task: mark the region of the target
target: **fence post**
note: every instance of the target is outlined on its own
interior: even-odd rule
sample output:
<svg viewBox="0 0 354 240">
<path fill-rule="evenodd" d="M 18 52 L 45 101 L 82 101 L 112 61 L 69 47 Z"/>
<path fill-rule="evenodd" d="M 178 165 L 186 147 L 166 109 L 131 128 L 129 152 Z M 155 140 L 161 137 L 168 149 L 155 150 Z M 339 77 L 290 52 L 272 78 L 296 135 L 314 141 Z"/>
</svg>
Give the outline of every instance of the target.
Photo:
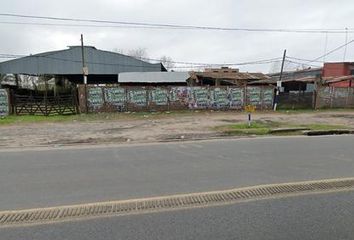
<svg viewBox="0 0 354 240">
<path fill-rule="evenodd" d="M 335 94 L 335 88 L 334 87 L 330 87 L 330 94 L 331 92 L 330 97 L 330 108 L 333 108 L 333 101 Z"/>
<path fill-rule="evenodd" d="M 171 92 L 171 88 L 169 85 L 166 89 L 167 95 L 167 108 L 169 112 L 170 110 L 170 100 Z"/>
<path fill-rule="evenodd" d="M 150 100 L 150 96 L 148 95 L 150 95 L 150 91 L 152 88 L 153 87 L 149 86 L 145 88 L 146 96 L 146 111 L 149 112 L 150 112 L 151 106 Z"/>
<path fill-rule="evenodd" d="M 100 87 L 102 92 L 103 106 L 101 109 L 102 112 L 102 110 L 106 112 L 107 111 L 106 108 L 107 110 L 106 103 L 105 88 L 106 87 Z"/>
<path fill-rule="evenodd" d="M 15 113 L 15 106 L 16 102 L 15 101 L 14 90 L 12 89 L 7 89 L 8 94 L 9 110 L 9 114 L 10 114 L 14 115 Z"/>
<path fill-rule="evenodd" d="M 318 99 L 317 101 L 318 93 L 318 86 L 316 86 L 313 92 L 313 109 L 317 110 L 315 109 L 317 109 L 317 105 Z"/>
<path fill-rule="evenodd" d="M 244 94 L 243 97 L 244 97 L 243 101 L 244 99 L 242 108 L 243 110 L 245 106 L 248 105 L 247 98 L 247 94 L 248 90 L 247 92 L 247 86 L 242 87 L 244 88 Z"/>
<path fill-rule="evenodd" d="M 72 91 L 72 104 L 74 104 L 74 106 L 76 114 L 79 113 L 79 109 L 78 94 L 78 88 L 73 88 Z"/>
</svg>

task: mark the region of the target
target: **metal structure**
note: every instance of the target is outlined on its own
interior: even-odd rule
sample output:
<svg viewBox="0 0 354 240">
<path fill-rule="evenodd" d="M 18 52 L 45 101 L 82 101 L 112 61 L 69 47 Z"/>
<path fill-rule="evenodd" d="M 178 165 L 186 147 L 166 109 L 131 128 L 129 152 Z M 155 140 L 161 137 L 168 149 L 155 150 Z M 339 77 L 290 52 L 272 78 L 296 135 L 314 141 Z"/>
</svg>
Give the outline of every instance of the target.
<svg viewBox="0 0 354 240">
<path fill-rule="evenodd" d="M 187 72 L 131 72 L 127 73 L 120 73 L 118 79 L 118 83 L 136 83 L 143 84 L 147 83 L 166 84 L 180 83 L 184 85 L 185 85 L 187 84 L 187 80 L 190 78 L 190 74 Z"/>
<path fill-rule="evenodd" d="M 0 74 L 17 74 L 40 75 L 44 74 L 53 75 L 82 75 L 82 51 L 81 46 L 70 46 L 68 49 L 37 54 L 0 63 Z M 161 63 L 153 64 L 136 59 L 132 57 L 113 52 L 99 50 L 92 46 L 84 46 L 85 56 L 85 65 L 90 71 L 90 75 L 117 75 L 122 72 L 144 72 L 163 71 L 165 70 Z"/>
<path fill-rule="evenodd" d="M 26 95 L 20 95 L 13 93 L 12 96 L 12 103 L 13 113 L 17 115 L 45 115 L 43 116 L 55 115 L 76 114 L 78 107 L 76 96 L 76 94 L 66 94 L 54 96 L 50 96 L 44 95 L 40 96 Z"/>
</svg>

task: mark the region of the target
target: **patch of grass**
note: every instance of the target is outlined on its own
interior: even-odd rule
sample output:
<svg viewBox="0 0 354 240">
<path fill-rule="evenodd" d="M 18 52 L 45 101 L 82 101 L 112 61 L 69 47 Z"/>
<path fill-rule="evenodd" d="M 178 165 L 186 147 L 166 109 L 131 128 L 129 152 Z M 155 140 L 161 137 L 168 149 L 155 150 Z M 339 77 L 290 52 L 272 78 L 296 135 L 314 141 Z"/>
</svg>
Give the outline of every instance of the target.
<svg viewBox="0 0 354 240">
<path fill-rule="evenodd" d="M 21 124 L 32 123 L 55 122 L 66 122 L 81 121 L 85 122 L 96 121 L 107 121 L 122 120 L 126 120 L 133 119 L 131 120 L 148 119 L 159 119 L 168 117 L 183 116 L 187 116 L 197 114 L 207 114 L 210 112 L 202 111 L 180 110 L 182 111 L 171 111 L 149 112 L 132 112 L 110 113 L 91 113 L 87 114 L 67 115 L 40 116 L 36 115 L 26 115 L 20 116 L 12 115 L 0 118 L 0 125 L 6 125 Z"/>
<path fill-rule="evenodd" d="M 348 127 L 343 125 L 339 125 L 325 124 L 302 124 L 304 125 L 299 125 L 299 127 L 304 127 L 308 128 L 312 130 L 325 130 L 342 129 L 347 129 Z"/>
<path fill-rule="evenodd" d="M 288 123 L 284 123 L 269 121 L 254 121 L 249 127 L 247 123 L 239 123 L 221 126 L 215 128 L 215 130 L 223 132 L 225 134 L 238 136 L 257 135 L 279 135 L 283 136 L 288 135 L 298 135 L 303 132 L 300 130 L 296 130 L 295 128 L 305 128 L 311 130 L 325 130 L 342 129 L 346 129 L 347 127 L 343 125 L 319 124 L 306 124 L 296 125 Z M 276 133 L 271 133 L 271 130 L 275 128 L 289 128 L 289 131 L 280 132 Z M 294 128 L 292 131 L 291 128 Z"/>
<path fill-rule="evenodd" d="M 252 126 L 248 126 L 248 123 L 240 123 L 217 127 L 218 130 L 221 131 L 226 134 L 231 135 L 265 135 L 269 133 L 270 128 L 269 123 L 266 123 L 258 121 L 254 121 L 251 125 Z"/>
<path fill-rule="evenodd" d="M 29 123 L 40 122 L 38 123 L 45 122 L 57 122 L 68 121 L 73 120 L 75 115 L 65 115 L 47 116 L 49 117 L 43 116 L 30 115 L 18 116 L 11 115 L 9 116 L 8 116 L 0 118 L 0 125 L 13 124 Z"/>
<path fill-rule="evenodd" d="M 331 108 L 315 109 L 317 110 L 305 108 L 301 109 L 283 108 L 282 109 L 278 109 L 277 112 L 281 113 L 292 114 L 311 113 L 326 112 L 344 112 L 353 111 L 354 109 L 348 108 Z"/>
</svg>

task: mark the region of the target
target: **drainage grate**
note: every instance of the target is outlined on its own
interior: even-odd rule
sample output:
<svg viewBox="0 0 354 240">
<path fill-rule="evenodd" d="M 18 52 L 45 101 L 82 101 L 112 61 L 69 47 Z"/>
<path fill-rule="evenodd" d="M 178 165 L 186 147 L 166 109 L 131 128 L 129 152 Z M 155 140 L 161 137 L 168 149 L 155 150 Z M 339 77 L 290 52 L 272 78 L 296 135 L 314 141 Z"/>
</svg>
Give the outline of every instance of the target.
<svg viewBox="0 0 354 240">
<path fill-rule="evenodd" d="M 203 206 L 231 203 L 239 201 L 261 199 L 280 196 L 287 196 L 317 192 L 339 191 L 349 189 L 354 189 L 354 178 L 339 179 L 292 183 L 264 185 L 214 192 L 196 193 L 161 197 L 121 201 L 107 202 L 48 208 L 13 211 L 6 211 L 0 212 L 0 226 L 5 226 L 32 223 L 30 224 L 43 223 L 98 216 L 132 214 L 173 209 Z"/>
</svg>

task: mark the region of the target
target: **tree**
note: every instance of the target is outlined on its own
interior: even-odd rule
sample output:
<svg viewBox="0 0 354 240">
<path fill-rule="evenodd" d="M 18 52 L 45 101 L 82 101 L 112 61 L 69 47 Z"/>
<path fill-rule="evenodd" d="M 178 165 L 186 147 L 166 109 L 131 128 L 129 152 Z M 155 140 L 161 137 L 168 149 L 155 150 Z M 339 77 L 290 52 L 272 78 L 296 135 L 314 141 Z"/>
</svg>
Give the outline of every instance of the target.
<svg viewBox="0 0 354 240">
<path fill-rule="evenodd" d="M 126 54 L 137 59 L 142 60 L 147 59 L 148 56 L 146 48 L 138 48 L 136 49 L 132 49 L 128 50 L 128 54 Z"/>
<path fill-rule="evenodd" d="M 169 70 L 173 69 L 175 65 L 171 57 L 165 56 L 165 55 L 161 57 L 160 60 L 163 65 L 164 65 L 167 70 Z"/>
<path fill-rule="evenodd" d="M 114 52 L 121 54 L 124 54 L 124 49 L 118 48 L 114 48 L 113 51 Z"/>
</svg>

